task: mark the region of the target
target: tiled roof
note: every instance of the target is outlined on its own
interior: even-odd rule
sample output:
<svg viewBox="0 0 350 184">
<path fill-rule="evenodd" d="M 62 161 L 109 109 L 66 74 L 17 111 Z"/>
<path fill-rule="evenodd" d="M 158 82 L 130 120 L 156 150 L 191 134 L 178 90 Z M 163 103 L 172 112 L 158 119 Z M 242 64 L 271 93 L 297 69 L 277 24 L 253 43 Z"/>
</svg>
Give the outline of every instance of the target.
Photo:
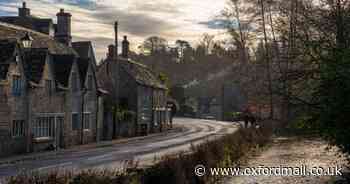
<svg viewBox="0 0 350 184">
<path fill-rule="evenodd" d="M 121 70 L 122 69 L 132 76 L 136 81 L 138 83 L 142 85 L 149 86 L 162 89 L 167 89 L 166 87 L 155 74 L 155 73 L 151 71 L 148 67 L 135 61 L 125 59 L 119 58 Z"/>
<path fill-rule="evenodd" d="M 62 55 L 73 55 L 78 56 L 78 55 L 73 48 L 67 47 L 67 46 L 56 41 L 51 37 L 45 34 L 41 33 L 25 28 L 5 23 L 1 22 L 0 23 L 0 38 L 3 39 L 15 39 L 20 40 L 28 32 L 33 38 L 34 39 L 32 45 L 33 48 L 47 48 L 51 54 Z"/>
<path fill-rule="evenodd" d="M 6 40 L 7 41 L 3 40 L 5 41 L 0 41 L 0 76 L 0 80 L 5 80 L 8 72 L 8 67 L 9 69 L 11 59 L 12 59 L 15 57 L 14 54 L 16 46 L 16 42 L 13 42 Z"/>
<path fill-rule="evenodd" d="M 72 46 L 74 49 L 79 55 L 79 57 L 78 62 L 80 75 L 81 83 L 82 87 L 84 84 L 84 80 L 85 80 L 89 64 L 91 64 L 94 66 L 96 66 L 95 59 L 95 57 L 93 53 L 93 49 L 91 41 L 81 41 L 79 42 L 74 42 L 73 41 Z"/>
<path fill-rule="evenodd" d="M 29 82 L 30 81 L 31 81 L 37 84 L 39 84 L 39 83 L 42 78 L 43 73 L 45 66 L 46 59 L 48 51 L 47 49 L 32 49 L 28 52 L 25 52 L 25 57 L 24 68 L 26 76 Z"/>
<path fill-rule="evenodd" d="M 53 23 L 52 19 L 47 19 L 39 18 L 31 16 L 27 17 L 13 16 L 15 17 L 0 17 L 0 21 L 2 22 L 6 22 L 7 23 L 12 24 L 30 29 L 47 34 L 49 34 L 48 31 L 48 29 L 52 26 L 53 29 Z"/>
<path fill-rule="evenodd" d="M 118 58 L 118 62 L 120 62 L 120 70 L 124 70 L 127 73 L 133 78 L 134 78 L 137 83 L 141 85 L 149 86 L 155 88 L 163 89 L 167 89 L 168 88 L 164 85 L 162 83 L 155 73 L 151 71 L 148 67 L 142 64 L 135 61 L 133 61 L 129 59 Z M 114 62 L 109 58 L 108 58 L 102 62 L 98 67 L 99 69 L 103 68 L 103 66 L 108 64 L 110 62 Z M 105 67 L 108 69 L 108 66 Z"/>
<path fill-rule="evenodd" d="M 73 49 L 78 53 L 81 58 L 89 58 L 90 56 L 89 57 L 89 53 L 91 46 L 91 42 L 89 41 L 83 41 L 81 42 L 73 42 L 72 45 Z"/>
<path fill-rule="evenodd" d="M 79 68 L 79 74 L 81 82 L 81 86 L 83 87 L 84 86 L 84 82 L 87 74 L 89 63 L 89 59 L 79 58 L 77 63 Z"/>
<path fill-rule="evenodd" d="M 69 83 L 69 79 L 71 70 L 74 62 L 75 58 L 74 56 L 64 55 L 53 55 L 54 73 L 56 80 L 60 85 L 63 85 L 63 87 L 67 87 Z"/>
</svg>

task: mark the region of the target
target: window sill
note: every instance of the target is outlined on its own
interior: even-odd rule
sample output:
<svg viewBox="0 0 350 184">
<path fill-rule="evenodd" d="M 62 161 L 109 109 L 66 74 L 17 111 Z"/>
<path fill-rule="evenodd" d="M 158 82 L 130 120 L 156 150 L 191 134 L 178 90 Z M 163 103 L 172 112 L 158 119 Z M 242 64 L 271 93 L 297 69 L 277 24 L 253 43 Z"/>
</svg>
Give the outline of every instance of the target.
<svg viewBox="0 0 350 184">
<path fill-rule="evenodd" d="M 12 136 L 13 139 L 17 139 L 24 138 L 26 136 L 22 135 L 20 136 Z"/>
<path fill-rule="evenodd" d="M 38 138 L 35 138 L 34 137 L 33 142 L 38 143 L 43 143 L 52 141 L 54 139 L 51 137 L 36 137 Z"/>
<path fill-rule="evenodd" d="M 85 129 L 82 131 L 87 132 L 91 132 L 91 129 Z"/>
</svg>

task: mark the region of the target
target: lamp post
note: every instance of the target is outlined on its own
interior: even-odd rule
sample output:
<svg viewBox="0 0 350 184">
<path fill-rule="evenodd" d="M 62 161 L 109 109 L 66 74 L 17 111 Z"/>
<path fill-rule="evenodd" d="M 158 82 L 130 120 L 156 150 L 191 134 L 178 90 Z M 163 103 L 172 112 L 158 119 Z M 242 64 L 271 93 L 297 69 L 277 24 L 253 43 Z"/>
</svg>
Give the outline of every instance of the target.
<svg viewBox="0 0 350 184">
<path fill-rule="evenodd" d="M 33 39 L 28 32 L 27 32 L 24 37 L 23 36 L 20 40 L 22 44 L 23 48 L 28 49 L 30 49 L 32 47 L 32 43 Z"/>
<path fill-rule="evenodd" d="M 31 151 L 32 138 L 33 138 L 32 134 L 30 130 L 31 128 L 30 124 L 29 109 L 29 99 L 27 98 L 25 98 L 26 105 L 26 117 L 27 121 L 26 125 L 27 143 L 26 151 L 29 152 Z M 26 50 L 30 50 L 32 46 L 32 43 L 33 39 L 28 32 L 27 32 L 24 37 L 23 36 L 20 40 L 20 43 L 23 48 L 24 52 L 23 51 L 23 55 L 24 61 L 26 58 Z"/>
</svg>

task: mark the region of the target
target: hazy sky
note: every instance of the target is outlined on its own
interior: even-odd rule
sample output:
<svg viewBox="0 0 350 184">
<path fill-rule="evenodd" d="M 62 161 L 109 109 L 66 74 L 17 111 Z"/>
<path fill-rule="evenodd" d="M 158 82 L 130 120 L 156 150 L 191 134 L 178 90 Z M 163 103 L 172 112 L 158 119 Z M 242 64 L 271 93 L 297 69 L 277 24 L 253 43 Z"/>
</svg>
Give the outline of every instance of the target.
<svg viewBox="0 0 350 184">
<path fill-rule="evenodd" d="M 128 36 L 133 48 L 137 48 L 145 38 L 155 35 L 161 36 L 167 39 L 170 43 L 178 39 L 182 39 L 187 40 L 195 44 L 203 33 L 217 34 L 223 31 L 218 25 L 220 22 L 216 21 L 217 16 L 224 7 L 226 0 L 26 0 L 28 6 L 31 10 L 32 15 L 43 17 L 55 18 L 56 13 L 62 8 L 73 15 L 72 32 L 74 41 L 85 40 L 89 40 L 93 41 L 97 57 L 99 59 L 105 56 L 107 45 L 113 43 L 113 21 L 118 20 L 119 22 L 120 40 L 124 34 Z M 17 14 L 17 8 L 21 6 L 22 0 L 0 0 L 0 16 L 8 16 Z"/>
</svg>

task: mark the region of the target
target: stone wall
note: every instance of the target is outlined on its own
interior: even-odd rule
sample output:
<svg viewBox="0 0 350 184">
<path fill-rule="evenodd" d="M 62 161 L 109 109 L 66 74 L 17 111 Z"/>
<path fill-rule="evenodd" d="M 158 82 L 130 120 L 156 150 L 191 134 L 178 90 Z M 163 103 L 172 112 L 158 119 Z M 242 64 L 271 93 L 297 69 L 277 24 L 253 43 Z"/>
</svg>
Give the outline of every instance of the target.
<svg viewBox="0 0 350 184">
<path fill-rule="evenodd" d="M 29 137 L 31 138 L 33 134 L 33 129 L 34 125 L 36 122 L 38 117 L 49 114 L 55 114 L 59 113 L 63 115 L 64 117 L 65 113 L 65 102 L 64 95 L 61 93 L 56 93 L 56 92 L 51 94 L 43 87 L 38 87 L 30 90 L 28 95 L 29 101 L 29 122 L 31 122 L 29 125 Z M 32 150 L 35 151 L 39 151 L 47 149 L 50 146 L 54 144 L 54 141 L 37 141 L 31 140 L 32 144 Z"/>
<path fill-rule="evenodd" d="M 6 86 L 4 84 L 0 84 L 0 136 L 8 136 L 10 132 L 9 133 L 10 127 L 10 108 L 7 103 L 7 100 L 8 96 L 5 91 L 6 90 Z"/>
<path fill-rule="evenodd" d="M 0 90 L 1 94 L 0 98 L 2 98 L 0 101 L 0 147 L 0 155 L 4 155 L 7 156 L 11 154 L 23 153 L 27 150 L 26 137 L 27 133 L 19 137 L 13 137 L 12 135 L 13 121 L 18 120 L 23 120 L 26 127 L 29 123 L 27 113 L 27 98 L 26 84 L 22 82 L 21 90 L 21 94 L 17 96 L 14 96 L 12 91 L 13 81 L 12 79 L 14 75 L 19 76 L 22 81 L 25 81 L 25 76 L 20 74 L 24 72 L 22 72 L 20 67 L 15 63 L 11 63 L 9 68 L 8 75 L 8 79 L 1 81 Z"/>
<path fill-rule="evenodd" d="M 9 136 L 0 136 L 0 157 L 4 157 L 13 155 L 14 154 L 26 153 L 26 139 L 25 137 L 13 138 Z"/>
</svg>

